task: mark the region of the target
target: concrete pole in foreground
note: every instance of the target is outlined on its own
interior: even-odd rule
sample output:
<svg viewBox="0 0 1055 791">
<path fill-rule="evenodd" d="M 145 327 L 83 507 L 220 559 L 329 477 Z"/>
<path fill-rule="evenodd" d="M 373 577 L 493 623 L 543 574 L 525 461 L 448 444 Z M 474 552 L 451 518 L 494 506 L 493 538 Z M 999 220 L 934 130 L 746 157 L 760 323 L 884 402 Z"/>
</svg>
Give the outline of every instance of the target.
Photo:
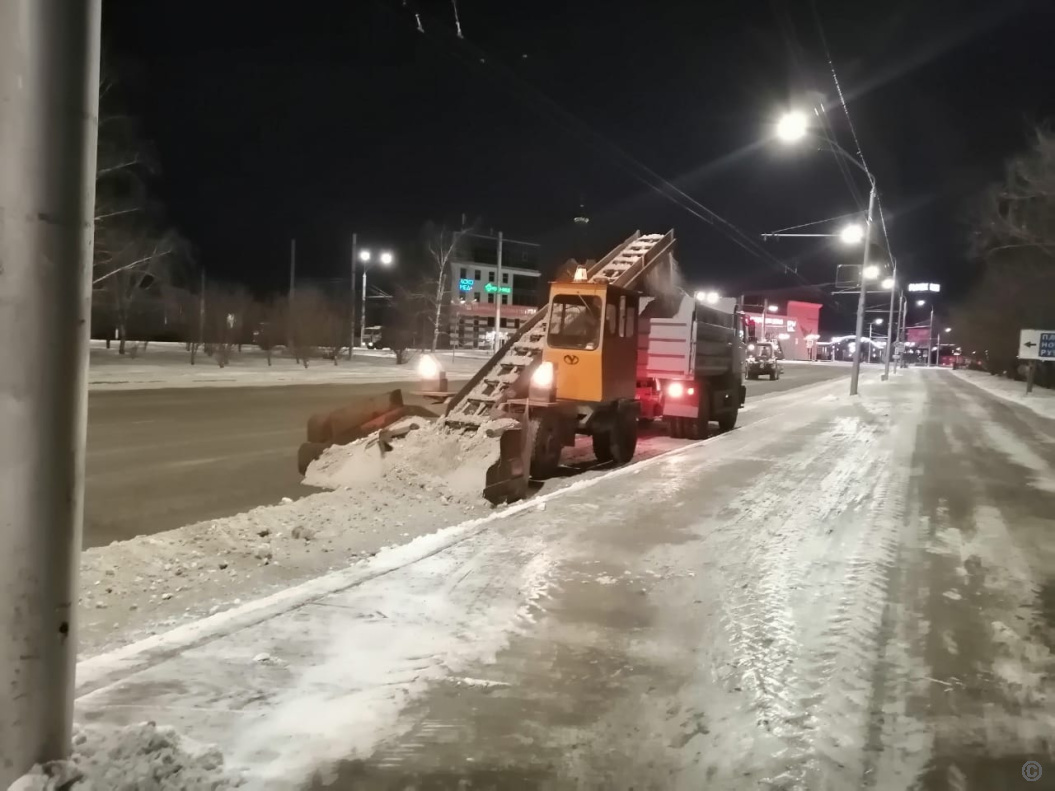
<svg viewBox="0 0 1055 791">
<path fill-rule="evenodd" d="M 87 376 L 99 82 L 100 0 L 1 0 L 0 5 L 0 340 L 0 538 L 0 788 L 5 788 L 35 763 L 67 756 L 70 746 L 76 649 L 75 636 L 76 580 L 81 544 L 87 392 Z"/>
</svg>

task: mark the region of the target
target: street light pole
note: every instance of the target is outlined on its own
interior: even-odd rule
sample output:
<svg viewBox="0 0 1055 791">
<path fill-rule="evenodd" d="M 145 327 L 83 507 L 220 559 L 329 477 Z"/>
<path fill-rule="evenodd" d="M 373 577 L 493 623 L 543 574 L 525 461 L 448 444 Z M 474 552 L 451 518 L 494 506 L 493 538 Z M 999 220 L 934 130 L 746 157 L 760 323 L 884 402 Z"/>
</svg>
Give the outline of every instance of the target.
<svg viewBox="0 0 1055 791">
<path fill-rule="evenodd" d="M 894 313 L 895 297 L 897 282 L 897 267 L 896 260 L 893 259 L 891 292 L 889 304 L 888 319 L 887 341 L 884 358 L 884 372 L 882 376 L 882 381 L 886 381 L 889 377 L 892 349 L 894 329 Z"/>
<path fill-rule="evenodd" d="M 499 338 L 500 334 L 501 320 L 502 282 L 501 283 L 502 271 L 503 245 L 503 232 L 499 230 L 497 242 L 497 273 L 496 278 L 498 290 L 495 295 L 496 300 L 495 317 L 495 330 L 493 338 L 493 348 L 497 351 L 501 345 Z"/>
<path fill-rule="evenodd" d="M 933 329 L 934 315 L 934 310 L 933 301 L 932 299 L 931 304 L 930 316 L 928 328 L 928 351 L 927 368 L 931 367 L 931 354 L 933 350 L 932 346 L 934 339 Z"/>
<path fill-rule="evenodd" d="M 355 314 L 356 310 L 355 299 L 356 262 L 358 253 L 357 233 L 353 232 L 352 237 L 351 257 L 350 266 L 350 330 L 348 354 L 349 361 L 352 359 L 355 339 Z"/>
<path fill-rule="evenodd" d="M 0 614 L 0 684 L 5 702 L 0 706 L 0 788 L 6 788 L 34 765 L 67 757 L 71 739 L 76 651 L 77 576 L 82 539 L 93 224 L 95 212 L 101 13 L 100 1 L 34 0 L 30 2 L 0 2 L 0 218 L 0 372 L 0 578 L 4 599 Z"/>
<path fill-rule="evenodd" d="M 867 280 L 866 273 L 868 266 L 876 191 L 875 181 L 870 172 L 864 171 L 869 175 L 870 187 L 869 200 L 863 240 L 864 247 L 863 260 L 860 277 L 859 299 L 856 320 L 856 343 L 851 375 L 850 396 L 857 395 L 860 371 L 861 350 L 863 343 L 863 329 L 865 312 Z"/>
<path fill-rule="evenodd" d="M 366 340 L 366 336 L 365 332 L 366 326 L 366 303 L 367 281 L 367 262 L 363 261 L 363 266 L 361 288 L 361 306 L 360 329 L 360 337 L 361 341 L 365 346 Z"/>
</svg>

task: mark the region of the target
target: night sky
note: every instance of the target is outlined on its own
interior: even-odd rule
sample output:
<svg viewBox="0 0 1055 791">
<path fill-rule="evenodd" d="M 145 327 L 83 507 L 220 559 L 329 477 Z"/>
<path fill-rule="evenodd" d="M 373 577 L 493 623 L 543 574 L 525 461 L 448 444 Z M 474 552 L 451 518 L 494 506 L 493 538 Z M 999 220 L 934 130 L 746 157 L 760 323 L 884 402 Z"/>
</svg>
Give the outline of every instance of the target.
<svg viewBox="0 0 1055 791">
<path fill-rule="evenodd" d="M 855 211 L 867 188 L 855 172 L 853 193 L 831 155 L 805 146 L 792 151 L 772 139 L 772 124 L 782 110 L 824 97 L 835 134 L 847 149 L 855 147 L 835 95 L 813 9 L 809 1 L 457 0 L 464 39 L 457 38 L 451 0 L 354 0 L 273 4 L 228 1 L 161 3 L 108 0 L 104 5 L 104 53 L 126 109 L 138 117 L 161 165 L 153 190 L 210 275 L 241 282 L 261 293 L 284 287 L 290 236 L 298 239 L 298 274 L 317 279 L 345 277 L 352 230 L 369 244 L 394 246 L 407 263 L 426 219 L 458 224 L 463 213 L 513 237 L 541 242 L 547 266 L 583 251 L 597 257 L 631 232 L 677 230 L 680 260 L 690 283 L 735 293 L 763 287 L 832 281 L 836 263 L 857 261 L 858 254 L 816 241 L 766 242 L 765 251 L 798 267 L 798 277 L 781 275 L 775 261 L 737 246 L 722 232 L 635 177 L 652 171 L 749 235 Z M 1001 173 L 1003 160 L 1025 145 L 1029 124 L 1055 115 L 1055 3 L 978 0 L 816 0 L 816 7 L 865 157 L 878 180 L 895 256 L 915 279 L 939 279 L 954 293 L 969 284 L 965 220 L 974 194 Z M 591 219 L 587 240 L 575 238 L 580 201 Z"/>
</svg>

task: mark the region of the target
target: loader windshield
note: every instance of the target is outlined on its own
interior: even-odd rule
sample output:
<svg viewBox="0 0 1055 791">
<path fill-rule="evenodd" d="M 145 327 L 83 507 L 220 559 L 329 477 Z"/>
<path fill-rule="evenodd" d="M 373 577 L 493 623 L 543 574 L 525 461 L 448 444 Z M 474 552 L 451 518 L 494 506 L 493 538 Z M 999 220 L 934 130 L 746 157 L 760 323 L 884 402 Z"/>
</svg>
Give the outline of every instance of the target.
<svg viewBox="0 0 1055 791">
<path fill-rule="evenodd" d="M 596 349 L 599 344 L 601 325 L 602 300 L 598 296 L 570 294 L 559 294 L 554 297 L 551 304 L 548 343 L 550 347 L 587 350 Z"/>
</svg>

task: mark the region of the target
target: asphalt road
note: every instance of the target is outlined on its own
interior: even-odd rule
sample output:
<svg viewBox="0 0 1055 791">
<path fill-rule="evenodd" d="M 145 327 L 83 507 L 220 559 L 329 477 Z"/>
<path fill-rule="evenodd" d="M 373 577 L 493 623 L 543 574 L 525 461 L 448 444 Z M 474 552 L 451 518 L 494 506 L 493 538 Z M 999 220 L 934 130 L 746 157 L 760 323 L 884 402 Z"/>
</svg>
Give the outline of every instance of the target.
<svg viewBox="0 0 1055 791">
<path fill-rule="evenodd" d="M 311 414 L 336 408 L 355 400 L 402 387 L 406 403 L 423 403 L 412 398 L 406 382 L 296 386 L 98 391 L 89 394 L 89 410 L 84 547 L 90 547 L 245 511 L 257 506 L 276 503 L 284 497 L 298 498 L 315 490 L 301 484 L 296 465 L 296 450 L 305 439 L 306 421 Z"/>
<path fill-rule="evenodd" d="M 311 413 L 332 409 L 355 399 L 402 387 L 407 401 L 412 402 L 406 382 L 370 384 L 109 391 L 90 392 L 84 544 L 86 548 L 229 515 L 311 493 L 312 489 L 301 484 L 296 467 L 296 450 L 305 437 L 305 424 Z M 849 374 L 845 365 L 787 365 L 779 381 L 748 381 L 748 398 L 799 387 Z"/>
</svg>

